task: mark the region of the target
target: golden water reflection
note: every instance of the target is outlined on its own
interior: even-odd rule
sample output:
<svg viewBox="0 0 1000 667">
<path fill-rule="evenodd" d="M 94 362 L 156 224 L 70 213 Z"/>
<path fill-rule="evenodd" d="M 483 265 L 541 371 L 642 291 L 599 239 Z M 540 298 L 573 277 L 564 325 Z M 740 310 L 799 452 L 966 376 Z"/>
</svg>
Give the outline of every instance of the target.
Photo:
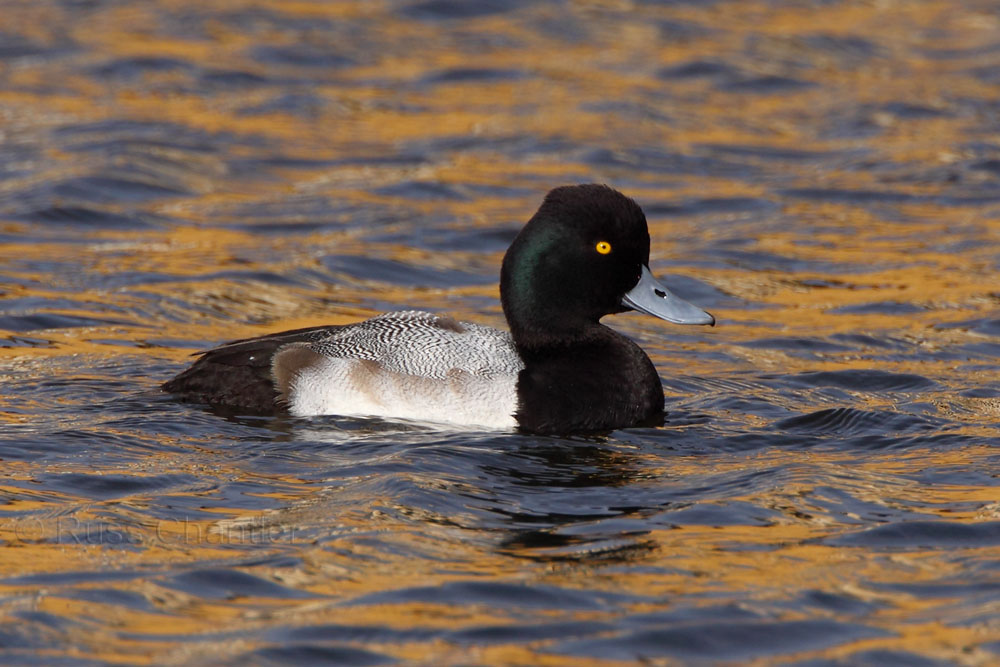
<svg viewBox="0 0 1000 667">
<path fill-rule="evenodd" d="M 17 1 L 6 9 L 0 55 L 0 269 L 4 330 L 0 332 L 0 499 L 0 618 L 11 631 L 9 656 L 161 664 L 223 662 L 275 646 L 344 646 L 417 664 L 582 664 L 612 661 L 641 629 L 704 628 L 699 608 L 755 623 L 829 622 L 845 639 L 706 660 L 854 660 L 880 650 L 974 666 L 995 662 L 998 498 L 996 446 L 1000 409 L 997 362 L 998 135 L 997 13 L 987 2 L 775 3 L 538 3 L 456 18 L 445 3 L 156 1 L 119 5 Z M 664 376 L 671 417 L 665 427 L 573 443 L 385 430 L 378 425 L 240 422 L 171 403 L 155 389 L 205 344 L 297 327 L 354 321 L 391 308 L 420 307 L 502 327 L 495 279 L 505 245 L 552 185 L 604 181 L 634 196 L 649 211 L 653 269 L 704 300 L 720 326 L 693 332 L 629 314 L 607 319 L 642 343 Z M 491 641 L 484 627 L 559 624 L 566 634 Z M 927 543 L 890 529 L 928 522 Z M 686 658 L 654 642 L 653 664 Z M 568 642 L 608 640 L 573 654 Z M 647 620 L 672 611 L 680 621 Z"/>
</svg>

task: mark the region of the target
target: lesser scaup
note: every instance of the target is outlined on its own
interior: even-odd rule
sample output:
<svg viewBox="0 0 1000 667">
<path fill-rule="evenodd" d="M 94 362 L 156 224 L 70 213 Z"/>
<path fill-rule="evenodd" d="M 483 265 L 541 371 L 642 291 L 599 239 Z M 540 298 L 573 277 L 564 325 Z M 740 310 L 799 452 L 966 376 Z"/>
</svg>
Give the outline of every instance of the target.
<svg viewBox="0 0 1000 667">
<path fill-rule="evenodd" d="M 638 344 L 598 322 L 606 315 L 634 309 L 679 324 L 714 324 L 713 316 L 677 297 L 655 280 L 648 268 L 650 240 L 643 210 L 632 200 L 608 186 L 591 184 L 554 188 L 505 253 L 500 276 L 501 302 L 511 333 L 415 310 L 389 313 L 356 324 L 307 328 L 233 342 L 205 352 L 192 366 L 162 386 L 185 399 L 251 414 L 287 413 L 298 416 L 331 414 L 376 416 L 543 433 L 583 432 L 662 423 L 664 403 L 661 381 L 651 361 Z"/>
</svg>

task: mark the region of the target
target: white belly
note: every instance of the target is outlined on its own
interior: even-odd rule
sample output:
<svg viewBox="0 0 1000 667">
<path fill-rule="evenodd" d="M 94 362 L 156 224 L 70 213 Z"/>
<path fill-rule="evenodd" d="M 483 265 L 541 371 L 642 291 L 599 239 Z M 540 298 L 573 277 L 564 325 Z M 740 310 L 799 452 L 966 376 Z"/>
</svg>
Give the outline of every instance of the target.
<svg viewBox="0 0 1000 667">
<path fill-rule="evenodd" d="M 330 415 L 372 416 L 511 430 L 517 425 L 514 415 L 518 406 L 516 390 L 518 375 L 523 366 L 509 334 L 491 328 L 417 311 L 386 314 L 357 324 L 331 330 L 329 335 L 313 341 L 288 344 L 276 353 L 272 365 L 275 384 L 290 413 L 297 416 Z"/>
<path fill-rule="evenodd" d="M 330 415 L 371 416 L 434 422 L 457 425 L 510 430 L 517 426 L 514 414 L 517 408 L 516 374 L 491 377 L 481 377 L 459 369 L 449 371 L 445 379 L 422 377 L 387 370 L 376 362 L 356 359 L 322 358 L 300 369 L 291 381 L 286 399 L 290 413 L 297 416 Z"/>
</svg>

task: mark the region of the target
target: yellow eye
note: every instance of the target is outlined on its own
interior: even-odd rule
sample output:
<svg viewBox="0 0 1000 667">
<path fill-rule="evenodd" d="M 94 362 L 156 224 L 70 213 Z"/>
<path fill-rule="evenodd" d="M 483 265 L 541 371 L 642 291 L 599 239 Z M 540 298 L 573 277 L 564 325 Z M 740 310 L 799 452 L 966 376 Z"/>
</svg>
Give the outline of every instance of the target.
<svg viewBox="0 0 1000 667">
<path fill-rule="evenodd" d="M 612 248 L 611 244 L 606 241 L 599 241 L 595 247 L 597 252 L 603 255 L 609 254 L 611 252 Z"/>
</svg>

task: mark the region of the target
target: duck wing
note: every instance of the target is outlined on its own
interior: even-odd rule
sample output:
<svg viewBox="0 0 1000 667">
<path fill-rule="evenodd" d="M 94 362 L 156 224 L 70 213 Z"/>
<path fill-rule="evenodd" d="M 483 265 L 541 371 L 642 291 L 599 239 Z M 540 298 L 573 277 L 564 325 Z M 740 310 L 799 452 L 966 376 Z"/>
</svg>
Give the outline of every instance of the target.
<svg viewBox="0 0 1000 667">
<path fill-rule="evenodd" d="M 444 316 L 418 311 L 393 312 L 332 332 L 317 339 L 284 345 L 274 356 L 271 370 L 281 403 L 295 416 L 331 414 L 376 416 L 434 422 L 506 427 L 514 425 L 513 414 L 516 407 L 516 379 L 523 365 L 509 333 Z"/>
<path fill-rule="evenodd" d="M 362 322 L 344 325 L 313 327 L 235 341 L 204 352 L 192 366 L 164 384 L 163 389 L 188 402 L 206 403 L 229 412 L 266 415 L 287 412 L 299 416 L 327 414 L 355 414 L 483 424 L 479 413 L 500 411 L 500 416 L 487 422 L 511 420 L 516 401 L 515 386 L 518 373 L 524 367 L 508 332 L 416 310 L 384 314 Z"/>
<path fill-rule="evenodd" d="M 284 411 L 276 402 L 277 396 L 272 370 L 273 357 L 278 350 L 287 345 L 298 343 L 306 343 L 327 337 L 348 325 L 334 326 L 327 325 L 292 330 L 260 337 L 236 340 L 206 351 L 198 353 L 199 357 L 193 365 L 162 385 L 164 391 L 174 394 L 184 402 L 205 403 L 217 408 L 237 411 L 243 414 L 268 415 Z"/>
</svg>

